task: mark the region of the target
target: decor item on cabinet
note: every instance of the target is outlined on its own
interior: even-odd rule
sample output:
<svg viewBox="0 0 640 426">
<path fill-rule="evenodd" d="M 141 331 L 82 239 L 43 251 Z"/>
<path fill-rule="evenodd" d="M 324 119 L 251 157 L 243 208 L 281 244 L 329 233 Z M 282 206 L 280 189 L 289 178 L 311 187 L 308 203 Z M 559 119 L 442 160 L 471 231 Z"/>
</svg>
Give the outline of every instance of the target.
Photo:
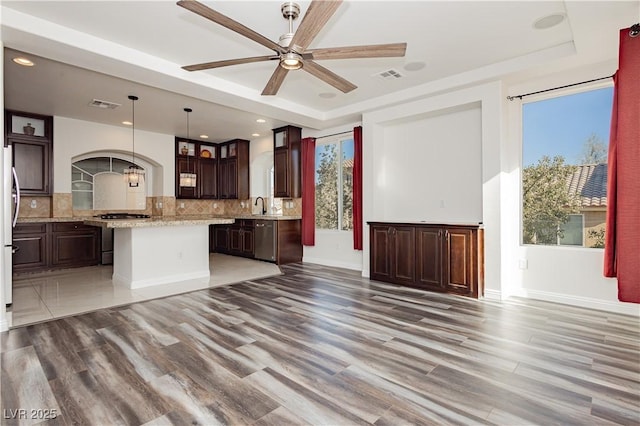
<svg viewBox="0 0 640 426">
<path fill-rule="evenodd" d="M 179 178 L 180 186 L 185 187 L 195 187 L 197 177 L 196 173 L 193 173 L 189 167 L 188 147 L 183 146 L 181 150 L 182 155 L 187 155 L 187 171 L 185 172 L 180 171 L 180 176 Z M 189 137 L 189 115 L 193 110 L 190 108 L 184 108 L 187 118 L 186 122 L 187 130 L 187 140 Z M 187 153 L 185 154 L 183 150 L 187 147 Z"/>
<path fill-rule="evenodd" d="M 185 156 L 188 155 L 189 151 L 188 147 L 186 145 L 185 143 L 185 145 L 181 147 L 180 153 Z"/>
<path fill-rule="evenodd" d="M 203 158 L 211 158 L 212 156 L 212 152 L 206 149 L 202 149 L 200 155 Z"/>
<path fill-rule="evenodd" d="M 27 125 L 23 127 L 24 134 L 27 135 L 31 136 L 34 135 L 35 131 L 35 127 L 31 126 L 31 123 L 27 123 Z"/>
<path fill-rule="evenodd" d="M 129 95 L 128 97 L 132 102 L 132 161 L 133 165 L 124 170 L 124 177 L 126 182 L 128 183 L 129 187 L 138 187 L 140 183 L 144 181 L 145 175 L 145 171 L 141 168 L 135 164 L 135 103 L 139 98 L 133 95 Z"/>
<path fill-rule="evenodd" d="M 188 71 L 204 70 L 232 65 L 274 60 L 278 60 L 279 64 L 264 89 L 261 95 L 275 95 L 278 91 L 289 71 L 301 68 L 317 78 L 345 93 L 354 90 L 357 86 L 315 62 L 317 60 L 390 57 L 404 57 L 407 43 L 399 43 L 328 48 L 316 48 L 306 50 L 334 14 L 342 2 L 315 0 L 311 2 L 296 32 L 293 31 L 293 20 L 297 19 L 300 13 L 299 5 L 290 1 L 281 4 L 281 14 L 289 22 L 289 32 L 281 36 L 278 44 L 203 4 L 193 0 L 181 0 L 176 3 L 180 6 L 252 40 L 274 51 L 271 55 L 203 63 L 181 67 Z"/>
</svg>

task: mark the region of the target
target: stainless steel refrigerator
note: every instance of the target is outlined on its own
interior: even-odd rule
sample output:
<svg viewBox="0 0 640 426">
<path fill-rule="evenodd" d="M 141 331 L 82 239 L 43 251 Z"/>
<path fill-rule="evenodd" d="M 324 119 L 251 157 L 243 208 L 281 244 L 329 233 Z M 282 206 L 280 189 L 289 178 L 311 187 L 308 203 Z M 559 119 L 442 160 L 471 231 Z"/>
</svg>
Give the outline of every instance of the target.
<svg viewBox="0 0 640 426">
<path fill-rule="evenodd" d="M 12 146 L 4 147 L 3 158 L 3 170 L 4 174 L 3 179 L 3 208 L 4 212 L 3 235 L 3 254 L 2 283 L 5 303 L 8 305 L 12 304 L 12 258 L 17 249 L 13 244 L 12 235 L 18 218 L 20 198 L 20 188 L 19 183 L 15 169 L 12 165 Z"/>
</svg>

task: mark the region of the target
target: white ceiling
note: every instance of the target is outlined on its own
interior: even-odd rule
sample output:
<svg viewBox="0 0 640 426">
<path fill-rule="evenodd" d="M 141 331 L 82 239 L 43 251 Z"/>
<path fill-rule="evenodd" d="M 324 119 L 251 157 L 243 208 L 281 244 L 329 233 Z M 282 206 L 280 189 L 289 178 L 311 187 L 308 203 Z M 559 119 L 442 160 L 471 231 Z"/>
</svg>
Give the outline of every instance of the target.
<svg viewBox="0 0 640 426">
<path fill-rule="evenodd" d="M 619 30 L 639 21 L 639 1 L 345 1 L 309 48 L 408 42 L 406 57 L 320 61 L 324 66 L 357 85 L 357 89 L 345 95 L 302 70 L 289 73 L 277 96 L 265 97 L 260 95 L 277 62 L 263 62 L 189 73 L 179 67 L 202 62 L 272 54 L 271 50 L 178 6 L 172 1 L 2 1 L 2 41 L 5 47 L 4 70 L 4 91 L 6 108 L 118 125 L 130 117 L 129 93 L 141 97 L 136 106 L 136 128 L 186 136 L 184 106 L 191 106 L 191 137 L 206 133 L 215 142 L 237 137 L 251 139 L 254 132 L 269 136 L 271 129 L 287 123 L 319 129 L 359 120 L 362 112 L 466 84 L 500 78 L 515 78 L 544 70 L 610 61 L 615 64 Z M 277 42 L 289 26 L 280 13 L 280 1 L 207 1 L 203 3 Z M 534 30 L 533 22 L 552 13 L 563 13 L 567 18 L 555 28 Z M 18 51 L 28 53 L 37 64 L 32 68 L 19 67 L 11 61 Z M 115 110 L 102 110 L 86 106 L 94 98 L 124 104 Z M 381 80 L 376 74 L 393 68 L 405 76 L 393 81 Z M 424 63 L 424 69 L 408 71 L 413 63 Z M 310 1 L 299 1 L 303 14 Z M 262 126 L 254 121 L 260 116 L 268 120 Z"/>
</svg>

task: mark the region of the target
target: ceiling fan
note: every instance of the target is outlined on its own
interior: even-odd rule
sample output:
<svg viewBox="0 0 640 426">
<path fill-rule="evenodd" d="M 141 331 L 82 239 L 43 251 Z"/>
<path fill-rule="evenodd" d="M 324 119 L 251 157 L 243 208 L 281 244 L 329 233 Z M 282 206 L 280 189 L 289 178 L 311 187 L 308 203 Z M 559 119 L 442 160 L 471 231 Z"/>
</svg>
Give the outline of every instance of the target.
<svg viewBox="0 0 640 426">
<path fill-rule="evenodd" d="M 357 86 L 317 63 L 316 60 L 390 57 L 404 57 L 407 43 L 400 43 L 309 49 L 307 48 L 341 4 L 343 0 L 313 0 L 310 5 L 297 30 L 293 33 L 293 21 L 300 15 L 300 8 L 298 4 L 289 1 L 281 5 L 282 16 L 289 21 L 289 32 L 281 36 L 278 44 L 251 29 L 228 17 L 195 0 L 181 0 L 176 3 L 182 7 L 227 28 L 260 44 L 274 51 L 271 55 L 226 60 L 202 63 L 181 67 L 188 71 L 195 71 L 255 62 L 278 60 L 279 63 L 263 91 L 261 95 L 275 95 L 281 86 L 289 70 L 302 69 L 346 94 L 354 90 Z"/>
</svg>

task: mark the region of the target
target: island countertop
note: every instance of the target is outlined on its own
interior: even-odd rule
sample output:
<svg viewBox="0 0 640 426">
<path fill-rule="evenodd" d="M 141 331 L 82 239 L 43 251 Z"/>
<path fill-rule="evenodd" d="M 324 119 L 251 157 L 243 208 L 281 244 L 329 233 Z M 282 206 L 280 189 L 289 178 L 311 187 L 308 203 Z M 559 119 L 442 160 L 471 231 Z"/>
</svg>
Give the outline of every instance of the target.
<svg viewBox="0 0 640 426">
<path fill-rule="evenodd" d="M 203 225 L 222 224 L 230 224 L 235 222 L 235 219 L 228 217 L 213 217 L 209 215 L 188 216 L 160 216 L 148 218 L 107 219 L 94 218 L 86 219 L 82 222 L 87 225 L 97 226 L 111 228 L 131 228 L 154 227 L 177 226 Z"/>
</svg>

